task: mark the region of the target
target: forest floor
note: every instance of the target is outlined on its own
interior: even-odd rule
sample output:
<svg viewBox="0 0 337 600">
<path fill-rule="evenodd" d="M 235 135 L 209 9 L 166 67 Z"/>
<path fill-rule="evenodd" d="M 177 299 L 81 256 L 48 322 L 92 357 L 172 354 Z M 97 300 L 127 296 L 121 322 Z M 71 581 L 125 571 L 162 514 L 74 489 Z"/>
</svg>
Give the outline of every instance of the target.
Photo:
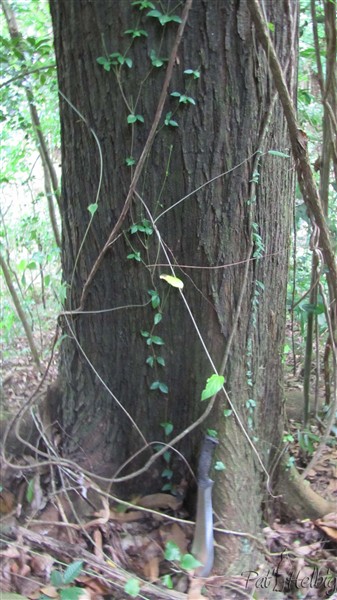
<svg viewBox="0 0 337 600">
<path fill-rule="evenodd" d="M 0 582 L 3 600 L 38 599 L 89 600 L 140 598 L 155 599 L 223 600 L 249 598 L 264 600 L 337 598 L 337 437 L 330 437 L 317 461 L 306 477 L 315 491 L 336 505 L 336 511 L 314 521 L 309 519 L 286 521 L 276 519 L 265 525 L 258 542 L 264 548 L 265 562 L 262 572 L 230 578 L 214 575 L 204 580 L 193 576 L 193 571 L 184 569 L 184 557 L 188 556 L 193 534 L 193 523 L 182 501 L 171 495 L 160 491 L 150 496 L 138 496 L 131 505 L 126 505 L 100 492 L 97 485 L 67 468 L 57 469 L 40 455 L 17 444 L 11 430 L 6 458 L 1 460 L 0 501 L 1 532 L 0 543 Z M 38 389 L 37 399 L 44 397 L 48 386 L 56 379 L 57 365 L 53 360 L 45 380 L 25 353 L 19 351 L 16 359 L 4 360 L 2 367 L 2 384 L 1 443 L 9 419 L 21 408 Z M 301 425 L 301 380 L 288 376 L 286 383 L 287 440 L 289 452 L 299 470 L 306 466 L 317 448 L 323 427 L 313 417 L 306 431 Z M 41 430 L 34 444 L 48 456 L 58 456 L 58 438 L 43 431 L 43 424 L 37 419 L 35 425 Z M 18 350 L 22 350 L 25 341 L 17 340 Z M 167 552 L 168 540 L 176 554 Z"/>
</svg>

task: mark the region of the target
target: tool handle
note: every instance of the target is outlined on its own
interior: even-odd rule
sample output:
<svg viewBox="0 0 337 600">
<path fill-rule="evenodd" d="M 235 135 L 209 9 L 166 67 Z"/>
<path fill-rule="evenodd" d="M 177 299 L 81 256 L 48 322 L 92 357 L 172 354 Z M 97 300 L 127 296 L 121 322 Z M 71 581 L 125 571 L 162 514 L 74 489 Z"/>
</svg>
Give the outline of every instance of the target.
<svg viewBox="0 0 337 600">
<path fill-rule="evenodd" d="M 215 448 L 219 441 L 215 438 L 207 435 L 204 439 L 201 448 L 199 460 L 198 473 L 198 484 L 207 483 L 209 480 L 209 476 L 212 463 L 213 456 Z"/>
</svg>

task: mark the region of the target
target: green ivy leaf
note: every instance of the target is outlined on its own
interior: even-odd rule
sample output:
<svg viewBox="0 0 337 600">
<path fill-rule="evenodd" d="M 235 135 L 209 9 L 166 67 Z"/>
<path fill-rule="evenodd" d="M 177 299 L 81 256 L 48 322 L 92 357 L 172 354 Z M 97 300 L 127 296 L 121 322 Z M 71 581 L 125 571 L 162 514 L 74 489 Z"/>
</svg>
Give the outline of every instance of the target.
<svg viewBox="0 0 337 600">
<path fill-rule="evenodd" d="M 173 582 L 171 576 L 168 574 L 164 575 L 161 578 L 163 585 L 167 587 L 169 589 L 173 589 Z"/>
<path fill-rule="evenodd" d="M 276 150 L 269 150 L 267 153 L 270 155 L 285 158 L 290 158 L 290 155 L 287 154 Z"/>
<path fill-rule="evenodd" d="M 88 210 L 92 216 L 95 214 L 98 208 L 98 204 L 96 203 L 92 203 L 94 204 L 90 204 L 87 208 L 88 208 Z"/>
<path fill-rule="evenodd" d="M 170 422 L 164 422 L 160 423 L 160 426 L 163 427 L 165 435 L 168 436 L 172 433 L 174 427 L 172 423 Z"/>
<path fill-rule="evenodd" d="M 124 35 L 130 35 L 133 39 L 138 38 L 144 36 L 144 37 L 148 37 L 148 33 L 144 30 L 142 29 L 136 30 L 138 29 L 129 29 L 125 31 L 124 30 Z"/>
<path fill-rule="evenodd" d="M 194 79 L 196 79 L 200 78 L 200 71 L 197 70 L 187 69 L 185 71 L 184 69 L 184 74 L 188 75 L 192 75 Z"/>
<path fill-rule="evenodd" d="M 195 558 L 192 554 L 186 554 L 181 558 L 180 565 L 184 570 L 190 571 L 188 570 L 193 570 L 200 566 L 202 566 L 202 563 Z"/>
<path fill-rule="evenodd" d="M 173 488 L 172 482 L 168 482 L 164 484 L 161 489 L 163 491 L 167 491 L 171 492 Z"/>
<path fill-rule="evenodd" d="M 139 581 L 135 578 L 130 578 L 126 583 L 124 587 L 124 591 L 129 595 L 133 597 L 135 597 L 139 594 L 140 590 L 140 588 Z"/>
<path fill-rule="evenodd" d="M 156 359 L 157 363 L 162 366 L 164 367 L 166 363 L 165 362 L 164 358 L 160 356 L 157 356 Z"/>
<path fill-rule="evenodd" d="M 110 71 L 111 67 L 110 61 L 105 57 L 98 57 L 96 60 L 98 64 L 102 65 L 103 67 L 106 71 Z"/>
<path fill-rule="evenodd" d="M 133 124 L 137 122 L 137 121 L 143 123 L 144 123 L 144 117 L 141 115 L 129 114 L 127 118 L 128 125 L 129 124 Z"/>
<path fill-rule="evenodd" d="M 150 58 L 152 65 L 153 66 L 157 68 L 158 68 L 164 65 L 164 62 L 168 60 L 157 56 L 155 50 L 152 49 L 150 52 Z"/>
<path fill-rule="evenodd" d="M 146 16 L 148 17 L 159 18 L 163 15 L 162 14 L 159 10 L 154 9 L 149 11 Z"/>
<path fill-rule="evenodd" d="M 155 360 L 153 356 L 149 356 L 146 360 L 146 364 L 147 364 L 152 368 L 154 365 Z"/>
<path fill-rule="evenodd" d="M 162 338 L 158 336 L 151 336 L 151 340 L 153 344 L 160 345 L 164 345 L 164 342 Z"/>
<path fill-rule="evenodd" d="M 164 460 L 167 464 L 170 463 L 171 459 L 171 452 L 172 451 L 168 450 L 164 452 L 163 457 Z"/>
<path fill-rule="evenodd" d="M 208 436 L 216 438 L 218 437 L 218 433 L 217 430 L 211 429 L 207 429 L 207 435 L 210 435 Z"/>
<path fill-rule="evenodd" d="M 163 478 L 170 479 L 168 480 L 172 479 L 173 475 L 173 471 L 169 468 L 165 468 L 162 472 L 161 474 Z"/>
<path fill-rule="evenodd" d="M 155 325 L 159 324 L 162 319 L 162 314 L 158 312 L 154 316 L 154 325 Z"/>
<path fill-rule="evenodd" d="M 214 469 L 218 471 L 222 471 L 226 469 L 226 468 L 223 462 L 221 461 L 216 461 L 215 466 L 214 464 Z"/>
<path fill-rule="evenodd" d="M 150 389 L 153 390 L 155 390 L 160 389 L 158 390 L 167 395 L 168 391 L 168 386 L 164 383 L 159 381 L 155 381 L 150 385 Z"/>
<path fill-rule="evenodd" d="M 177 23 L 181 23 L 182 21 L 182 19 L 177 15 L 171 15 L 170 17 L 170 21 L 176 22 Z"/>
<path fill-rule="evenodd" d="M 154 9 L 155 7 L 155 5 L 151 2 L 148 0 L 136 0 L 132 2 L 132 6 L 136 6 L 140 9 L 138 10 L 143 10 L 149 8 Z"/>
<path fill-rule="evenodd" d="M 34 478 L 32 478 L 29 482 L 27 487 L 26 494 L 26 499 L 29 504 L 31 504 L 34 498 Z"/>
<path fill-rule="evenodd" d="M 164 557 L 166 560 L 171 561 L 179 561 L 181 558 L 181 552 L 178 546 L 175 542 L 171 541 L 168 541 L 165 546 Z"/>
<path fill-rule="evenodd" d="M 77 587 L 66 587 L 68 588 L 61 589 L 60 592 L 60 599 L 63 600 L 79 600 L 80 597 L 84 595 L 85 591 L 83 588 Z"/>
<path fill-rule="evenodd" d="M 165 126 L 168 126 L 179 127 L 179 125 L 176 121 L 171 118 L 172 117 L 172 113 L 171 111 L 166 114 L 164 122 Z"/>
<path fill-rule="evenodd" d="M 205 388 L 202 392 L 201 396 L 201 400 L 203 401 L 213 396 L 219 392 L 223 386 L 225 381 L 225 378 L 220 375 L 214 374 L 209 378 L 207 380 L 206 386 Z"/>
<path fill-rule="evenodd" d="M 136 252 L 132 253 L 131 253 L 127 255 L 127 259 L 133 259 L 139 262 L 141 262 L 141 256 L 139 251 Z"/>
<path fill-rule="evenodd" d="M 155 309 L 159 307 L 160 303 L 160 297 L 157 291 L 155 290 L 148 290 L 148 294 L 151 296 L 151 300 L 152 308 Z"/>
<path fill-rule="evenodd" d="M 231 416 L 232 412 L 233 412 L 232 409 L 224 409 L 223 413 L 226 418 L 230 416 Z"/>
<path fill-rule="evenodd" d="M 58 588 L 63 585 L 63 575 L 60 571 L 56 570 L 54 570 L 53 572 L 52 570 L 50 577 L 50 581 L 55 588 Z"/>
<path fill-rule="evenodd" d="M 76 561 L 68 565 L 68 566 L 64 572 L 63 576 L 63 580 L 64 584 L 69 584 L 74 582 L 75 580 L 80 574 L 83 568 L 83 561 Z"/>
</svg>

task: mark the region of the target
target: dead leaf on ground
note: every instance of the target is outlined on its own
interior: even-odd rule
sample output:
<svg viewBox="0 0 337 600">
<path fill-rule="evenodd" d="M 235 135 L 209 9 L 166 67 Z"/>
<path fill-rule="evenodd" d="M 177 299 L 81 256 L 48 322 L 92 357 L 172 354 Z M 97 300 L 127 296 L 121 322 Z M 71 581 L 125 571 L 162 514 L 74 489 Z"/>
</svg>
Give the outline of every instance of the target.
<svg viewBox="0 0 337 600">
<path fill-rule="evenodd" d="M 99 596 L 109 595 L 109 587 L 101 581 L 96 577 L 85 575 L 82 576 L 77 577 L 76 581 L 80 584 L 85 585 L 89 590 L 91 595 L 95 598 Z"/>
<path fill-rule="evenodd" d="M 176 543 L 182 553 L 186 553 L 188 548 L 189 542 L 184 531 L 176 522 L 167 526 L 162 526 L 159 531 L 164 545 L 165 545 L 167 541 L 172 541 Z"/>
<path fill-rule="evenodd" d="M 15 497 L 13 493 L 6 489 L 3 489 L 0 494 L 0 512 L 2 515 L 6 515 L 14 510 L 15 504 Z"/>
<path fill-rule="evenodd" d="M 313 523 L 322 530 L 327 535 L 333 540 L 337 541 L 337 513 L 330 513 L 326 515 L 321 519 L 318 519 Z"/>
<path fill-rule="evenodd" d="M 99 529 L 95 529 L 93 533 L 93 539 L 95 544 L 94 547 L 94 553 L 96 557 L 100 560 L 104 561 L 103 544 L 103 539 L 101 531 Z"/>
<path fill-rule="evenodd" d="M 138 499 L 136 504 L 144 508 L 155 509 L 170 509 L 175 511 L 181 507 L 182 502 L 175 497 L 169 494 L 161 493 L 156 493 L 154 494 L 148 495 Z"/>
<path fill-rule="evenodd" d="M 201 592 L 202 588 L 204 585 L 204 580 L 198 578 L 194 578 L 190 581 L 190 585 L 188 591 L 188 600 L 202 600 L 204 597 Z"/>
<path fill-rule="evenodd" d="M 36 554 L 31 557 L 30 564 L 31 568 L 35 575 L 43 577 L 47 580 L 49 579 L 52 567 L 55 561 L 53 557 L 48 554 Z"/>
<path fill-rule="evenodd" d="M 43 594 L 49 598 L 58 598 L 59 595 L 57 590 L 54 586 L 50 585 L 48 586 L 42 587 L 40 591 Z"/>
<path fill-rule="evenodd" d="M 110 510 L 110 519 L 116 521 L 120 523 L 124 523 L 131 522 L 139 520 L 144 517 L 144 513 L 141 511 L 132 511 L 121 513 L 114 510 Z"/>
<path fill-rule="evenodd" d="M 160 561 L 158 556 L 154 556 L 154 557 L 150 559 L 147 563 L 144 564 L 143 568 L 144 576 L 152 583 L 153 583 L 158 580 L 159 576 L 159 567 Z"/>
</svg>

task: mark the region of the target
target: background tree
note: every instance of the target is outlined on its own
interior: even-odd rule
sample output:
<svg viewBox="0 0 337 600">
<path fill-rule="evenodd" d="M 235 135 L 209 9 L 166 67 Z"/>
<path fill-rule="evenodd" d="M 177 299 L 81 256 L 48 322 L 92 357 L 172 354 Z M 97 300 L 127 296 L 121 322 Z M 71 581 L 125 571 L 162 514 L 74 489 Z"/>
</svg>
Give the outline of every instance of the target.
<svg viewBox="0 0 337 600">
<path fill-rule="evenodd" d="M 57 169 L 55 162 L 56 149 L 59 139 L 59 125 L 55 108 L 57 100 L 54 54 L 51 36 L 51 24 L 48 5 L 36 2 L 14 4 L 3 0 L 1 4 L 1 60 L 3 77 L 1 84 L 1 132 L 2 148 L 0 238 L 1 261 L 5 281 L 0 290 L 1 310 L 0 327 L 4 342 L 3 353 L 5 360 L 12 356 L 16 361 L 24 346 L 23 333 L 28 334 L 29 347 L 36 346 L 32 356 L 43 363 L 45 346 L 48 337 L 45 333 L 53 312 L 53 318 L 59 304 L 55 299 L 59 291 L 60 268 L 59 251 L 60 242 L 59 225 Z M 9 296 L 7 285 L 11 291 Z"/>
<path fill-rule="evenodd" d="M 281 440 L 282 365 L 289 230 L 293 190 L 293 168 L 286 152 L 289 146 L 287 129 L 263 51 L 258 45 L 246 2 L 195 2 L 188 12 L 190 1 L 173 12 L 168 1 L 160 8 L 149 2 L 126 2 L 50 0 L 61 101 L 62 157 L 63 273 L 69 289 L 62 325 L 67 336 L 62 345 L 59 384 L 65 450 L 85 467 L 111 478 L 117 492 L 124 495 L 138 490 L 174 487 L 186 476 L 185 463 L 173 453 L 154 463 L 145 477 L 122 479 L 149 457 L 149 449 L 120 472 L 121 465 L 146 443 L 170 441 L 173 435 L 188 429 L 206 406 L 199 401 L 206 380 L 213 372 L 225 373 L 227 393 L 212 401 L 207 427 L 216 431 L 220 441 L 216 457 L 215 510 L 223 527 L 253 534 L 260 528 L 262 505 L 267 497 L 266 476 Z M 277 2 L 266 7 L 274 44 L 292 95 L 295 91 L 297 3 Z M 220 543 L 235 573 L 256 562 L 250 538 L 225 536 Z M 165 66 L 170 55 L 174 60 L 173 72 L 152 145 L 141 170 L 137 166 L 147 140 L 165 78 Z M 194 465 L 202 427 L 192 435 L 185 435 L 176 446 L 185 459 Z M 184 285 L 183 291 L 169 286 L 159 276 L 170 274 L 169 259 Z M 183 34 L 178 51 L 173 50 L 178 29 Z M 128 192 L 134 174 L 140 175 L 132 195 Z M 181 19 L 188 18 L 184 32 Z M 125 207 L 125 198 L 133 200 Z"/>
</svg>

